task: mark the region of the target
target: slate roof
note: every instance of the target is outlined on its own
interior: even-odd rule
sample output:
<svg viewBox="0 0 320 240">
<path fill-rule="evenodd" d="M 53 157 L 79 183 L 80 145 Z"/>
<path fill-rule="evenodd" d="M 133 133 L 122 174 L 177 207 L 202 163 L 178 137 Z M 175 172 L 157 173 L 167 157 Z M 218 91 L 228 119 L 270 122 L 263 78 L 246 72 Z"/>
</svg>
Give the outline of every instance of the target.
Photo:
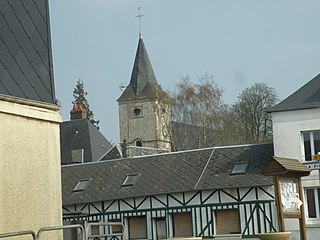
<svg viewBox="0 0 320 240">
<path fill-rule="evenodd" d="M 102 134 L 97 128 L 93 126 L 91 122 L 87 119 L 81 119 L 77 120 L 67 121 L 60 124 L 60 134 L 61 156 L 61 160 L 62 164 L 68 164 L 72 163 L 71 150 L 84 149 L 84 162 L 88 162 L 97 161 L 107 152 L 112 148 L 111 144 Z"/>
<path fill-rule="evenodd" d="M 284 111 L 297 110 L 315 108 L 319 108 L 320 106 L 320 74 L 319 74 L 299 89 L 284 100 L 270 109 L 269 108 L 269 112 L 275 112 Z"/>
<path fill-rule="evenodd" d="M 261 171 L 267 162 L 273 155 L 273 144 L 266 144 L 211 148 L 147 156 L 92 163 L 62 166 L 63 205 L 90 202 L 95 202 L 105 200 L 119 199 L 168 193 L 184 192 L 205 189 L 216 189 L 236 187 L 247 187 L 254 186 L 273 185 L 272 177 L 262 176 Z M 240 175 L 229 175 L 232 171 L 234 163 L 244 161 L 250 163 L 246 174 Z M 139 173 L 140 175 L 134 186 L 122 187 L 121 186 L 127 174 Z M 79 180 L 84 180 L 86 179 L 92 179 L 87 188 L 81 192 L 72 192 Z"/>
<path fill-rule="evenodd" d="M 1 0 L 0 15 L 0 94 L 42 102 L 55 104 L 55 98 L 53 74 L 49 19 L 48 0 L 22 0 L 18 1 L 14 0 Z"/>
<path fill-rule="evenodd" d="M 140 36 L 137 49 L 133 68 L 131 77 L 130 82 L 122 94 L 117 101 L 122 102 L 143 99 L 148 99 L 161 98 L 168 99 L 167 95 L 161 88 L 157 81 L 149 58 L 142 38 Z"/>
</svg>

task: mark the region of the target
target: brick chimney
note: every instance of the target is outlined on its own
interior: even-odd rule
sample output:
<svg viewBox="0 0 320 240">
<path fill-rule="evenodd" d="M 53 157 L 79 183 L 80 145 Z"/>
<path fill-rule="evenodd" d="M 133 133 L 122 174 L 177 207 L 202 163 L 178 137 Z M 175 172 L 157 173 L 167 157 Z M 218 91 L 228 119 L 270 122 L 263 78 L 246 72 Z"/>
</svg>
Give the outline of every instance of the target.
<svg viewBox="0 0 320 240">
<path fill-rule="evenodd" d="M 70 119 L 72 120 L 83 119 L 87 119 L 87 111 L 82 104 L 78 104 L 80 105 L 73 105 L 73 108 L 70 112 Z"/>
</svg>

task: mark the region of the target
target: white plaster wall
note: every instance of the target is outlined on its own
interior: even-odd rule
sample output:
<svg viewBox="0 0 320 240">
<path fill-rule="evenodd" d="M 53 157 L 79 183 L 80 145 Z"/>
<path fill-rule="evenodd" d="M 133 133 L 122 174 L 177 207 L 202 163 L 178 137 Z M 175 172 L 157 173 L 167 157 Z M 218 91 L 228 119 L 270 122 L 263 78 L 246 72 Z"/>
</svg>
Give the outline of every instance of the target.
<svg viewBox="0 0 320 240">
<path fill-rule="evenodd" d="M 61 117 L 56 111 L 14 103 L 0 101 L 0 195 L 0 233 L 28 230 L 38 231 L 41 227 L 62 225 L 61 177 L 60 172 L 60 148 L 59 125 L 61 121 Z"/>
<path fill-rule="evenodd" d="M 320 108 L 316 109 L 309 109 L 292 111 L 280 112 L 276 112 L 272 113 L 274 148 L 274 152 L 275 156 L 289 158 L 297 159 L 303 162 L 304 160 L 303 144 L 302 139 L 301 132 L 304 131 L 320 130 Z M 317 170 L 312 170 L 310 176 L 302 178 L 302 183 L 303 187 L 319 187 L 319 175 Z M 319 239 L 312 236 L 318 236 L 319 228 L 315 227 L 311 224 L 308 224 L 312 227 L 307 227 L 307 231 L 308 239 Z M 287 219 L 285 220 L 286 228 L 290 231 L 295 232 L 298 228 L 298 224 Z M 299 239 L 298 234 L 293 234 L 292 239 Z"/>
<path fill-rule="evenodd" d="M 280 112 L 276 112 L 272 113 L 273 131 L 274 146 L 275 156 L 282 157 L 299 159 L 301 161 L 303 156 L 302 147 L 301 135 L 301 131 L 320 130 L 320 109 L 308 109 L 304 110 L 294 111 Z"/>
</svg>

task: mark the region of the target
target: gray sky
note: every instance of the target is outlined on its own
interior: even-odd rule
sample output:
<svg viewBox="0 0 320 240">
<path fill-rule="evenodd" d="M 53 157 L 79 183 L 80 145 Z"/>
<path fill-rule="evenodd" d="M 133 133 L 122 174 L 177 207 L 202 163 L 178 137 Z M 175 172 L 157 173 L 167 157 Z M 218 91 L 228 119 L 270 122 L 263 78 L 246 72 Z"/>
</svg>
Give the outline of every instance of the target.
<svg viewBox="0 0 320 240">
<path fill-rule="evenodd" d="M 129 84 L 137 45 L 139 28 L 137 6 L 142 4 L 142 32 L 145 44 L 158 81 L 164 90 L 173 89 L 183 75 L 187 74 L 194 79 L 205 73 L 213 75 L 216 82 L 224 91 L 224 102 L 230 104 L 234 103 L 243 89 L 252 85 L 256 82 L 265 82 L 276 89 L 280 99 L 284 99 L 315 76 L 320 73 L 320 13 L 320 0 L 173 0 L 50 0 L 51 28 L 56 94 L 62 105 L 61 112 L 64 120 L 68 120 L 73 98 L 72 93 L 78 79 L 82 79 L 88 94 L 87 98 L 96 118 L 100 121 L 101 132 L 110 140 L 116 144 L 119 140 L 118 107 L 116 100 L 121 94 L 119 86 Z"/>
</svg>

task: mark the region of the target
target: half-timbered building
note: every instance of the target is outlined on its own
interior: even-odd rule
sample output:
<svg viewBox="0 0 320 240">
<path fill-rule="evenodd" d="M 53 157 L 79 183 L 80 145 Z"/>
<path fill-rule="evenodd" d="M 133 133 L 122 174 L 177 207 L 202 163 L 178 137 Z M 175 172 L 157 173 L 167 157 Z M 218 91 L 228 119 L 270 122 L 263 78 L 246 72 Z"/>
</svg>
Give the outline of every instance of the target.
<svg viewBox="0 0 320 240">
<path fill-rule="evenodd" d="M 276 231 L 277 227 L 272 177 L 266 177 L 261 172 L 273 155 L 273 144 L 266 144 L 235 146 L 229 147 L 218 147 L 138 157 L 127 158 L 83 164 L 67 165 L 62 167 L 63 205 L 63 218 L 65 224 L 80 222 L 85 225 L 91 222 L 122 222 L 125 227 L 125 232 L 129 239 L 161 239 L 171 237 L 193 236 L 206 237 L 222 234 L 228 234 L 251 235 L 262 232 Z M 101 239 L 120 239 L 119 227 L 112 226 L 93 228 L 91 234 Z"/>
</svg>

